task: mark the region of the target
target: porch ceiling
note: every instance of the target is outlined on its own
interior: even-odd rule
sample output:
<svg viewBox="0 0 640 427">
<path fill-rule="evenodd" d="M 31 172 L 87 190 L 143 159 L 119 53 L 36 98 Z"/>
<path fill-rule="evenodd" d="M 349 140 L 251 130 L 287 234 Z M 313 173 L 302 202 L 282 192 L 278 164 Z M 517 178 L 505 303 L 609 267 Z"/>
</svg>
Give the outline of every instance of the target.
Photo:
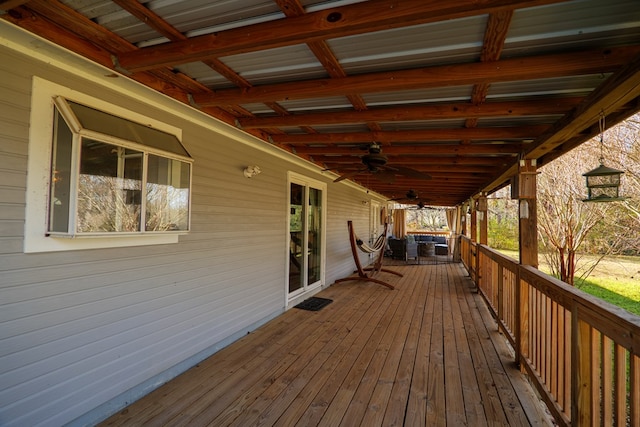
<svg viewBox="0 0 640 427">
<path fill-rule="evenodd" d="M 0 0 L 2 18 L 198 109 L 310 161 L 388 197 L 401 197 L 411 188 L 433 205 L 453 206 L 481 191 L 490 191 L 507 183 L 520 158 L 532 158 L 543 164 L 599 133 L 598 118 L 604 112 L 608 127 L 640 110 L 640 11 L 636 0 L 497 0 L 444 2 L 440 0 L 256 0 L 228 1 L 180 0 Z M 393 173 L 354 173 L 364 168 L 361 160 L 371 142 L 379 143 Z M 408 168 L 430 175 L 431 180 L 419 179 L 416 173 L 400 174 Z"/>
</svg>

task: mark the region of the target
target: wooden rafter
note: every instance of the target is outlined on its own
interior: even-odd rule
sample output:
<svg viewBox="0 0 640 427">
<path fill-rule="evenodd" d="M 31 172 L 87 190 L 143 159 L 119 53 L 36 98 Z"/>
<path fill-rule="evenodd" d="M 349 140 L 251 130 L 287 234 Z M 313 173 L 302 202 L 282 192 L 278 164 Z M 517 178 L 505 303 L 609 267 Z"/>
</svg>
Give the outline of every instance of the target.
<svg viewBox="0 0 640 427">
<path fill-rule="evenodd" d="M 283 127 L 354 123 L 364 123 L 374 121 L 385 121 L 383 122 L 466 118 L 501 117 L 514 117 L 532 115 L 558 114 L 569 110 L 577 105 L 583 99 L 578 97 L 561 98 L 521 101 L 499 102 L 493 102 L 476 105 L 472 103 L 453 103 L 383 108 L 370 109 L 365 111 L 345 111 L 326 113 L 303 113 L 286 116 L 282 116 L 247 118 L 238 119 L 238 123 L 243 129 L 273 127 Z"/>
<path fill-rule="evenodd" d="M 227 89 L 208 94 L 194 94 L 194 101 L 201 106 L 215 106 L 230 104 L 316 98 L 344 95 L 348 93 L 371 93 L 452 86 L 471 85 L 480 82 L 485 83 L 540 79 L 551 77 L 606 73 L 614 71 L 627 63 L 640 53 L 640 46 L 626 46 L 622 47 L 509 59 L 493 62 L 439 66 L 417 69 L 350 76 L 340 79 L 321 79 L 259 86 L 244 90 Z"/>
<path fill-rule="evenodd" d="M 487 140 L 518 139 L 532 139 L 549 127 L 544 125 L 534 126 L 489 128 L 468 128 L 434 129 L 402 131 L 388 131 L 366 132 L 307 134 L 302 135 L 290 134 L 272 135 L 273 142 L 301 145 L 316 143 L 330 144 L 368 142 L 408 142 L 441 141 L 453 141 L 463 139 Z"/>
<path fill-rule="evenodd" d="M 384 154 L 404 154 L 408 155 L 423 154 L 431 155 L 436 154 L 493 155 L 500 154 L 518 154 L 523 151 L 524 145 L 520 144 L 424 144 L 419 146 L 411 145 L 401 146 L 397 145 L 384 147 Z M 319 147 L 314 146 L 296 147 L 295 151 L 299 153 L 310 154 L 356 155 L 363 154 L 352 148 L 331 145 Z"/>
<path fill-rule="evenodd" d="M 133 53 L 124 53 L 118 56 L 122 67 L 132 72 L 196 61 L 211 57 L 217 57 L 306 43 L 387 29 L 495 12 L 500 10 L 518 7 L 527 7 L 558 2 L 551 0 L 486 0 L 481 3 L 473 0 L 462 0 L 451 3 L 438 0 L 404 0 L 400 2 L 388 0 L 372 0 L 368 2 L 323 10 L 294 17 L 261 23 L 246 27 L 191 38 L 187 41 L 170 43 L 145 48 Z"/>
</svg>

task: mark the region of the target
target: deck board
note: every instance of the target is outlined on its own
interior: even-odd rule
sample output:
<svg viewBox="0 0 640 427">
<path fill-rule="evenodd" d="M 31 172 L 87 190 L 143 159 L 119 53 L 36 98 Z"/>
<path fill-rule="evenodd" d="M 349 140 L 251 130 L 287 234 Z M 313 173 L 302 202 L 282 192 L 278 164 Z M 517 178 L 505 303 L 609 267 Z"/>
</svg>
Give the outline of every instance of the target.
<svg viewBox="0 0 640 427">
<path fill-rule="evenodd" d="M 382 277 L 397 286 L 394 291 L 373 283 L 353 281 L 333 285 L 318 295 L 335 301 L 317 312 L 292 309 L 224 349 L 104 422 L 104 426 L 136 425 L 243 426 L 372 426 L 549 425 L 549 420 L 533 392 L 511 361 L 509 351 L 482 299 L 473 289 L 464 269 L 458 264 L 442 263 L 435 265 L 405 265 L 391 267 L 405 275 L 401 278 L 383 272 Z"/>
</svg>

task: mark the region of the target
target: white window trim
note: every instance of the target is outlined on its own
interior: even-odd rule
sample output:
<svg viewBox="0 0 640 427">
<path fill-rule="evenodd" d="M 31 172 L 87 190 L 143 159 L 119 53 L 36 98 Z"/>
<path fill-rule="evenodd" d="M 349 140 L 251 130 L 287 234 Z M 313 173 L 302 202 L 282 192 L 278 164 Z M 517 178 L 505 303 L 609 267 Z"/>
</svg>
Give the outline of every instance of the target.
<svg viewBox="0 0 640 427">
<path fill-rule="evenodd" d="M 180 233 L 152 234 L 86 236 L 81 238 L 66 238 L 47 236 L 48 210 L 48 202 L 50 186 L 51 152 L 52 146 L 54 108 L 54 96 L 61 96 L 117 116 L 149 125 L 159 130 L 176 135 L 177 139 L 182 140 L 182 133 L 181 129 L 114 105 L 74 90 L 34 76 L 32 90 L 28 158 L 24 245 L 23 251 L 27 253 L 78 250 L 178 243 Z"/>
</svg>

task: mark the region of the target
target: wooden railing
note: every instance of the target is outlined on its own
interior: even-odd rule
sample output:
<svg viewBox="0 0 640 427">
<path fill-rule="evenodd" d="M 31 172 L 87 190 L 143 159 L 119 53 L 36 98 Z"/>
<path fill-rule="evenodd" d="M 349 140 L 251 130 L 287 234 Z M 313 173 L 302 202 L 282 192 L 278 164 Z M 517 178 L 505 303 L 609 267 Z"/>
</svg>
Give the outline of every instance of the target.
<svg viewBox="0 0 640 427">
<path fill-rule="evenodd" d="M 460 251 L 461 259 L 470 276 L 474 281 L 475 284 L 477 282 L 476 267 L 476 245 L 469 239 L 459 235 L 457 244 L 460 246 Z"/>
<path fill-rule="evenodd" d="M 514 349 L 516 363 L 526 372 L 544 400 L 558 423 L 565 425 L 584 426 L 640 426 L 640 317 L 585 293 L 530 266 L 521 265 L 516 261 L 484 245 L 479 245 L 464 237 L 460 237 L 463 263 L 498 321 L 498 326 Z"/>
<path fill-rule="evenodd" d="M 407 231 L 407 234 L 418 235 L 426 235 L 439 236 L 443 236 L 448 238 L 451 236 L 451 232 L 447 231 L 433 231 L 420 230 L 416 231 Z"/>
</svg>

